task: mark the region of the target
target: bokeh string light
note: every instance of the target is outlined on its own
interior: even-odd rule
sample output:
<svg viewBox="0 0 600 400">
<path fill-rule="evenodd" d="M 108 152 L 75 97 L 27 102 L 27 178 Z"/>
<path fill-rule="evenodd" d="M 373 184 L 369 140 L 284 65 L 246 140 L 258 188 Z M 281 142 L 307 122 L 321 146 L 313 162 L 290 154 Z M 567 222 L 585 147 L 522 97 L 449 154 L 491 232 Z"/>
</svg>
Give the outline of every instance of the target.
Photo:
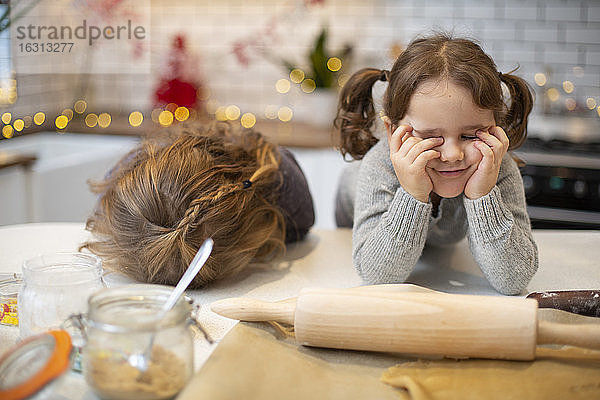
<svg viewBox="0 0 600 400">
<path fill-rule="evenodd" d="M 84 98 L 77 100 L 54 117 L 47 116 L 46 112 L 39 111 L 29 115 L 19 116 L 7 111 L 0 114 L 0 120 L 4 125 L 1 130 L 3 138 L 11 138 L 26 131 L 30 128 L 43 126 L 49 118 L 58 131 L 65 131 L 74 119 L 81 118 L 81 123 L 90 128 L 107 128 L 111 125 L 113 117 L 107 112 L 96 113 L 88 111 L 90 103 Z M 558 82 L 552 80 L 552 72 L 538 72 L 533 75 L 533 81 L 547 99 L 557 107 L 569 112 L 593 112 L 595 116 L 600 117 L 599 97 L 593 95 L 577 94 L 577 81 L 585 76 L 585 70 L 579 66 L 573 66 L 571 79 L 562 79 Z M 142 111 L 136 110 L 129 112 L 127 119 L 131 128 L 140 128 L 143 124 L 146 117 L 150 124 L 154 123 L 161 127 L 167 127 L 174 124 L 196 119 L 200 113 L 196 110 L 170 103 L 154 109 L 145 115 Z M 236 104 L 221 105 L 214 97 L 210 90 L 206 88 L 197 96 L 202 99 L 205 112 L 220 121 L 239 121 L 240 125 L 246 128 L 254 127 L 258 121 L 255 113 L 243 110 Z M 280 94 L 287 94 L 292 88 L 293 83 L 305 94 L 312 94 L 316 89 L 315 81 L 307 77 L 303 70 L 296 68 L 290 71 L 288 77 L 277 80 L 275 84 L 275 91 Z M 266 104 L 260 113 L 263 119 L 288 122 L 293 119 L 294 113 L 293 106 L 281 104 Z M 327 68 L 335 72 L 342 68 L 342 61 L 336 57 L 332 57 L 327 60 Z M 350 77 L 346 74 L 340 73 L 337 77 L 337 84 L 341 89 Z M 8 93 L 5 87 L 0 95 Z"/>
</svg>

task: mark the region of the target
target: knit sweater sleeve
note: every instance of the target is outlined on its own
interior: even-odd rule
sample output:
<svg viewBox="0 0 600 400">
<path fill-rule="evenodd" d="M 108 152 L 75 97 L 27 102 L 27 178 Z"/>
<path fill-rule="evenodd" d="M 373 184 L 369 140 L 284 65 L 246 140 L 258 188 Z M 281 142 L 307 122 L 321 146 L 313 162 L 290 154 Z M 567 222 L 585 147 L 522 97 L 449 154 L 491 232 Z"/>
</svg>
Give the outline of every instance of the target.
<svg viewBox="0 0 600 400">
<path fill-rule="evenodd" d="M 489 194 L 478 199 L 471 200 L 465 197 L 463 201 L 466 210 L 468 223 L 468 239 L 471 252 L 486 278 L 495 289 L 503 294 L 519 294 L 527 285 L 537 270 L 538 266 L 538 254 L 537 247 L 533 239 L 528 215 L 526 211 L 526 204 L 522 180 L 517 165 L 510 155 L 506 154 L 502 162 L 498 180 L 496 185 Z"/>
<path fill-rule="evenodd" d="M 358 273 L 366 283 L 372 284 L 398 282 L 404 282 L 412 271 L 422 252 L 427 235 L 428 223 L 432 209 L 432 205 L 417 200 L 401 188 L 392 167 L 386 144 L 382 141 L 374 146 L 363 159 L 359 170 L 354 209 L 353 244 L 353 261 Z"/>
</svg>

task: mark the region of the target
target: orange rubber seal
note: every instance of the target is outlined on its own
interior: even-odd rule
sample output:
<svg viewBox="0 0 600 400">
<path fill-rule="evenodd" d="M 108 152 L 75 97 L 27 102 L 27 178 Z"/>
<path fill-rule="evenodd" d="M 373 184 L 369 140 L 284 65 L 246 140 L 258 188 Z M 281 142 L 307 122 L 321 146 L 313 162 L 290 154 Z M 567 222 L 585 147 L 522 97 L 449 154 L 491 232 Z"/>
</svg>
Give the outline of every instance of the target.
<svg viewBox="0 0 600 400">
<path fill-rule="evenodd" d="M 36 393 L 51 381 L 63 374 L 70 364 L 70 355 L 72 348 L 71 340 L 69 334 L 63 330 L 50 331 L 25 339 L 20 346 L 27 343 L 37 340 L 40 336 L 49 334 L 54 338 L 55 344 L 54 349 L 46 364 L 40 370 L 27 380 L 19 385 L 7 390 L 0 390 L 0 397 L 4 400 L 19 400 L 24 399 Z"/>
</svg>

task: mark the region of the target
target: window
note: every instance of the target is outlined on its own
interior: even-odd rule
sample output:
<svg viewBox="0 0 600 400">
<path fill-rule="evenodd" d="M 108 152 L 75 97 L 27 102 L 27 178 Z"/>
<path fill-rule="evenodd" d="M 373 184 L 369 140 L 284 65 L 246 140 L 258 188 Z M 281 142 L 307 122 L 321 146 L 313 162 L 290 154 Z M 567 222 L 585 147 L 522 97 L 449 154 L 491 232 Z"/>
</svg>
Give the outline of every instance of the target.
<svg viewBox="0 0 600 400">
<path fill-rule="evenodd" d="M 0 0 L 0 105 L 11 104 L 16 100 L 16 84 L 14 80 L 12 65 L 10 33 L 10 15 L 9 0 Z"/>
</svg>

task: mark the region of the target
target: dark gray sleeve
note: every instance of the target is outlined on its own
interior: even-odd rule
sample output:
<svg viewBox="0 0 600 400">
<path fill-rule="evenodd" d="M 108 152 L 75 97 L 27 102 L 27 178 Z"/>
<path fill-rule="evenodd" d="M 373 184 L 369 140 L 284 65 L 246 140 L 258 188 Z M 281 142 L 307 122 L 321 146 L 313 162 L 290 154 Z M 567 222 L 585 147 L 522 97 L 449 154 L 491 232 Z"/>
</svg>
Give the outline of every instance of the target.
<svg viewBox="0 0 600 400">
<path fill-rule="evenodd" d="M 353 228 L 354 210 L 354 204 L 360 161 L 354 161 L 346 165 L 345 165 L 338 180 L 338 185 L 336 193 L 335 206 L 335 218 L 337 227 Z"/>
<path fill-rule="evenodd" d="M 279 170 L 282 176 L 282 183 L 279 189 L 279 193 L 278 204 L 282 211 L 286 225 L 286 243 L 298 241 L 303 239 L 314 224 L 315 218 L 313 200 L 304 174 L 293 155 L 288 149 L 281 147 L 279 149 L 281 157 Z"/>
</svg>

